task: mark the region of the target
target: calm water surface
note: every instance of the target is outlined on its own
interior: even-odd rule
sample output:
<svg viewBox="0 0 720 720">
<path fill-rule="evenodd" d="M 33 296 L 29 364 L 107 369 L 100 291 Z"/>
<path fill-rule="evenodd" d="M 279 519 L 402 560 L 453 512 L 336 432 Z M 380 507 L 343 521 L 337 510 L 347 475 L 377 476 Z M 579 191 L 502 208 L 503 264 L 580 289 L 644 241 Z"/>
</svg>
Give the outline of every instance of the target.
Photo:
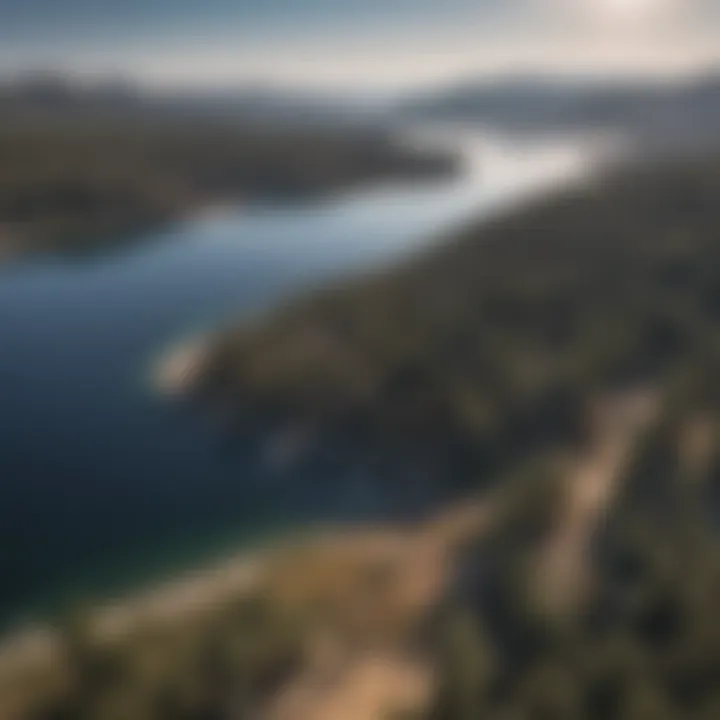
<svg viewBox="0 0 720 720">
<path fill-rule="evenodd" d="M 27 616 L 89 592 L 108 592 L 111 587 L 188 565 L 252 537 L 305 520 L 374 511 L 377 500 L 338 483 L 315 490 L 302 483 L 292 492 L 271 492 L 253 453 L 228 448 L 227 440 L 203 419 L 156 396 L 148 379 L 152 365 L 164 350 L 194 333 L 269 306 L 301 290 L 346 274 L 381 266 L 434 240 L 443 229 L 472 215 L 490 213 L 579 174 L 588 166 L 587 150 L 579 143 L 543 141 L 520 147 L 468 133 L 455 132 L 450 142 L 462 146 L 467 170 L 461 177 L 431 184 L 385 186 L 318 203 L 280 207 L 255 206 L 209 214 L 143 239 L 130 249 L 87 258 L 46 258 L 0 268 L 0 618 Z"/>
</svg>

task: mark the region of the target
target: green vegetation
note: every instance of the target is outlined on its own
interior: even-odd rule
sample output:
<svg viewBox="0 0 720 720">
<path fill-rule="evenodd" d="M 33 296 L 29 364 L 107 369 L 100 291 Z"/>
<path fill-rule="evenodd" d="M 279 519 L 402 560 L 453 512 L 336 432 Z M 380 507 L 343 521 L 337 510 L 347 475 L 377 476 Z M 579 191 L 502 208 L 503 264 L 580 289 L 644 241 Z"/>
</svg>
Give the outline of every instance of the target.
<svg viewBox="0 0 720 720">
<path fill-rule="evenodd" d="M 492 469 L 506 500 L 493 531 L 468 552 L 461 583 L 436 622 L 428 648 L 440 670 L 440 683 L 429 719 L 651 720 L 717 717 L 720 710 L 720 638 L 715 617 L 720 597 L 720 536 L 718 531 L 720 404 L 718 325 L 720 314 L 720 157 L 714 155 L 624 171 L 479 229 L 471 225 L 450 242 L 384 277 L 360 280 L 352 287 L 323 292 L 252 327 L 230 331 L 216 341 L 201 389 L 210 397 L 262 416 L 310 424 L 331 438 L 352 432 L 370 447 L 439 447 L 447 485 L 477 487 Z M 653 387 L 663 402 L 655 420 L 634 445 L 614 499 L 595 525 L 584 557 L 588 583 L 576 601 L 560 608 L 544 601 L 543 552 L 563 521 L 558 482 L 548 462 L 557 450 L 583 452 L 592 431 L 589 408 L 601 397 L 639 387 Z M 530 459 L 518 472 L 504 473 L 521 458 Z"/>
<path fill-rule="evenodd" d="M 534 603 L 531 579 L 542 543 L 511 524 L 477 548 L 468 562 L 485 569 L 463 596 L 462 617 L 472 618 L 472 628 L 465 627 L 460 643 L 453 644 L 458 608 L 451 609 L 437 630 L 442 682 L 431 717 L 435 720 L 464 720 L 468 718 L 541 718 L 581 720 L 715 718 L 720 707 L 720 636 L 715 618 L 720 588 L 720 539 L 717 526 L 718 432 L 720 428 L 720 407 L 711 390 L 716 383 L 712 374 L 695 375 L 694 384 L 712 392 L 701 399 L 687 394 L 687 383 L 673 383 L 665 409 L 638 445 L 622 480 L 623 493 L 598 531 L 586 563 L 593 576 L 593 592 L 576 608 L 559 616 Z M 469 694 L 473 699 L 471 711 L 462 709 Z M 705 435 L 705 442 L 697 442 L 698 434 Z"/>
<path fill-rule="evenodd" d="M 452 172 L 454 164 L 452 158 L 412 153 L 396 145 L 391 137 L 372 132 L 274 129 L 185 120 L 132 116 L 111 118 L 55 117 L 37 114 L 21 120 L 11 115 L 0 121 L 0 256 L 11 256 L 37 250 L 89 249 L 115 242 L 209 204 L 264 199 L 310 197 L 381 179 L 427 176 Z"/>
<path fill-rule="evenodd" d="M 132 634 L 113 639 L 101 638 L 90 630 L 87 620 L 77 619 L 67 624 L 61 642 L 61 658 L 54 669 L 54 681 L 45 676 L 28 686 L 26 681 L 22 716 L 36 720 L 199 720 L 227 717 L 244 717 L 248 708 L 257 708 L 301 665 L 305 641 L 297 621 L 265 597 L 249 597 L 222 607 L 212 607 L 185 622 L 137 628 Z"/>
<path fill-rule="evenodd" d="M 412 263 L 380 276 L 321 293 L 284 309 L 255 326 L 231 329 L 212 342 L 204 375 L 197 388 L 222 405 L 250 416 L 309 425 L 327 438 L 348 437 L 370 449 L 421 449 L 435 453 L 441 481 L 463 487 L 506 467 L 508 461 L 554 445 L 576 444 L 585 438 L 587 401 L 614 386 L 663 377 L 679 364 L 717 357 L 717 320 L 720 313 L 720 157 L 636 169 L 577 189 L 481 228 L 471 225 Z"/>
</svg>

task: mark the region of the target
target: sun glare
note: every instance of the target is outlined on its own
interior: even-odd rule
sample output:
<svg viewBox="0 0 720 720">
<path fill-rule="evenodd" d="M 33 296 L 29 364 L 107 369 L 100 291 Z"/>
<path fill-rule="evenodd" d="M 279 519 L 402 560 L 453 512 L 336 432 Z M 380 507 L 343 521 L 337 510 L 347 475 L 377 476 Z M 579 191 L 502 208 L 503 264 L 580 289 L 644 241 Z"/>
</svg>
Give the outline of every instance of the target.
<svg viewBox="0 0 720 720">
<path fill-rule="evenodd" d="M 674 0 L 585 0 L 584 3 L 589 11 L 598 21 L 621 25 L 630 24 L 661 19 L 668 14 L 675 4 Z"/>
</svg>

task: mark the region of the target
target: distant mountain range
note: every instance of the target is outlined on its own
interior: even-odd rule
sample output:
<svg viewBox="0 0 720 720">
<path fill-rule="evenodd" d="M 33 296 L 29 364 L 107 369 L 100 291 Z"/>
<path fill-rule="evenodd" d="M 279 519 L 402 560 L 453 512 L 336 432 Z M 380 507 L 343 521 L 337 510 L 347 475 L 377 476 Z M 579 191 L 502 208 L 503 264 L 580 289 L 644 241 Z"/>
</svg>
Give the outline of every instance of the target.
<svg viewBox="0 0 720 720">
<path fill-rule="evenodd" d="M 470 122 L 519 133 L 601 130 L 622 132 L 647 145 L 661 147 L 705 146 L 709 143 L 720 144 L 720 72 L 678 81 L 627 80 L 601 81 L 579 77 L 571 79 L 548 76 L 511 77 L 489 81 L 472 81 L 430 92 L 419 93 L 394 100 L 256 86 L 232 87 L 217 89 L 152 90 L 115 78 L 88 83 L 49 73 L 40 73 L 0 82 L 0 111 L 5 118 L 37 113 L 71 117 L 119 117 L 227 121 L 286 127 L 320 126 L 335 127 L 402 125 L 420 120 Z"/>
<path fill-rule="evenodd" d="M 534 77 L 512 78 L 490 82 L 469 82 L 436 92 L 416 95 L 397 107 L 399 117 L 448 120 L 471 121 L 520 132 L 599 129 L 623 131 L 647 142 L 663 142 L 669 140 L 685 143 L 703 142 L 720 136 L 720 74 L 715 73 L 683 81 L 597 81 L 578 79 L 569 80 L 550 77 Z"/>
<path fill-rule="evenodd" d="M 51 114 L 56 116 L 99 115 L 116 117 L 129 114 L 135 117 L 166 119 L 205 119 L 268 123 L 278 123 L 284 125 L 325 124 L 342 125 L 374 122 L 382 111 L 378 105 L 347 97 L 258 86 L 214 89 L 155 90 L 139 86 L 121 79 L 114 78 L 88 82 L 50 73 L 39 73 L 0 81 L 0 109 L 5 115 L 34 113 Z"/>
</svg>

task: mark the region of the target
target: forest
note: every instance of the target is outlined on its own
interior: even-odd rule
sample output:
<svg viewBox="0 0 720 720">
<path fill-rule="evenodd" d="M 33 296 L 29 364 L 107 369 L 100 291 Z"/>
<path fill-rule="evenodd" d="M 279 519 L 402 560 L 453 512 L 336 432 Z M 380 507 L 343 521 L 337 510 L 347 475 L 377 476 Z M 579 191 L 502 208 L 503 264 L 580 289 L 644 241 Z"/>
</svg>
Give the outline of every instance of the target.
<svg viewBox="0 0 720 720">
<path fill-rule="evenodd" d="M 478 227 L 472 222 L 415 259 L 389 271 L 321 291 L 281 309 L 251 325 L 238 325 L 211 339 L 195 389 L 242 422 L 243 416 L 270 418 L 282 425 L 307 426 L 322 437 L 349 438 L 365 450 L 432 448 L 439 482 L 464 490 L 476 487 L 515 457 L 556 444 L 581 442 L 586 434 L 586 404 L 599 394 L 637 383 L 666 383 L 666 378 L 695 362 L 710 362 L 717 352 L 718 293 L 720 158 L 711 156 L 620 170 Z"/>
<path fill-rule="evenodd" d="M 61 252 L 85 250 L 136 240 L 146 231 L 180 220 L 210 205 L 241 205 L 253 201 L 306 200 L 376 181 L 440 177 L 455 171 L 454 158 L 432 153 L 420 154 L 400 146 L 388 133 L 349 129 L 326 131 L 316 128 L 264 127 L 260 124 L 187 117 L 154 119 L 150 112 L 129 114 L 115 111 L 99 114 L 75 109 L 61 113 L 4 111 L 0 123 L 0 259 L 38 251 Z"/>
</svg>

